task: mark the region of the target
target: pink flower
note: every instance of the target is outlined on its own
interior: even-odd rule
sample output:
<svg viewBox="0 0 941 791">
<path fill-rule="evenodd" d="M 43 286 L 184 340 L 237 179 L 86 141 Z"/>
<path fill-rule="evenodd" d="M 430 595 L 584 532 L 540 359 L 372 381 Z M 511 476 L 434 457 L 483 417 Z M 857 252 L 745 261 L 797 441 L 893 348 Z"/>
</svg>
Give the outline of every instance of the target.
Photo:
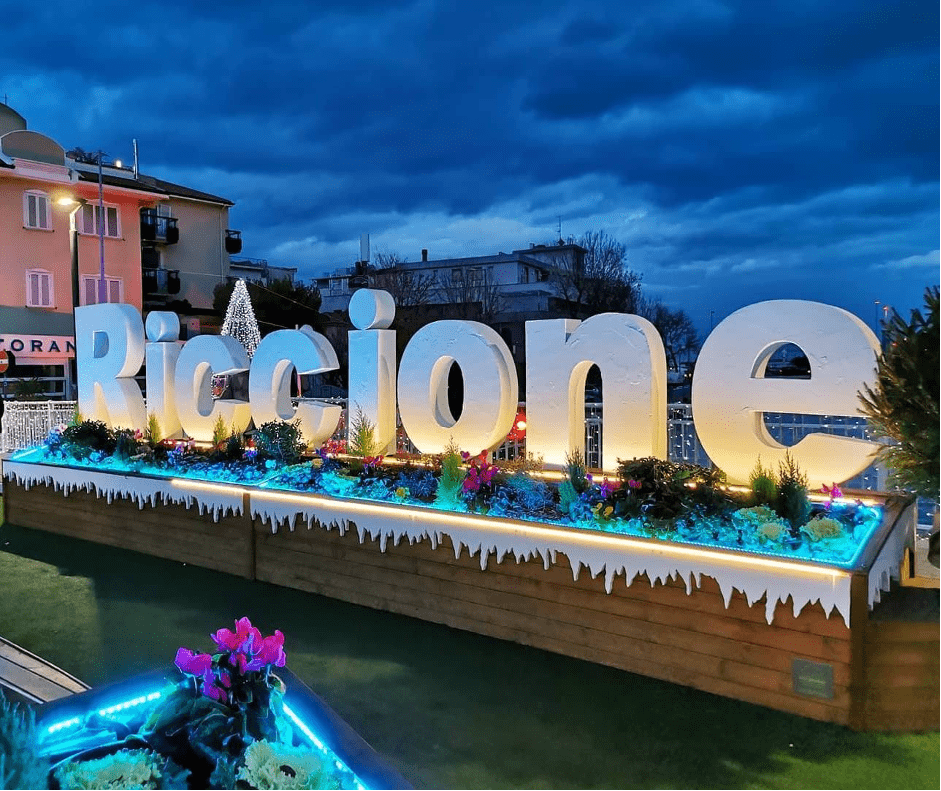
<svg viewBox="0 0 941 791">
<path fill-rule="evenodd" d="M 283 649 L 284 635 L 280 630 L 276 630 L 274 634 L 266 638 L 262 641 L 258 652 L 257 657 L 264 665 L 271 664 L 277 667 L 284 667 L 286 663 L 286 655 Z"/>
<path fill-rule="evenodd" d="M 628 487 L 631 489 L 639 489 L 642 485 L 640 481 L 633 479 L 629 479 L 627 482 Z"/>
<path fill-rule="evenodd" d="M 221 651 L 250 651 L 251 644 L 261 642 L 261 632 L 253 626 L 246 616 L 235 622 L 236 633 L 224 628 L 219 630 L 211 637 Z"/>
<path fill-rule="evenodd" d="M 210 698 L 224 703 L 228 703 L 228 693 L 222 688 L 217 686 L 215 678 L 211 675 L 204 678 L 203 682 L 200 688 L 202 694 Z"/>
<path fill-rule="evenodd" d="M 198 654 L 181 646 L 178 650 L 175 660 L 175 665 L 183 672 L 191 675 L 204 677 L 211 672 L 212 658 L 209 654 Z"/>
</svg>

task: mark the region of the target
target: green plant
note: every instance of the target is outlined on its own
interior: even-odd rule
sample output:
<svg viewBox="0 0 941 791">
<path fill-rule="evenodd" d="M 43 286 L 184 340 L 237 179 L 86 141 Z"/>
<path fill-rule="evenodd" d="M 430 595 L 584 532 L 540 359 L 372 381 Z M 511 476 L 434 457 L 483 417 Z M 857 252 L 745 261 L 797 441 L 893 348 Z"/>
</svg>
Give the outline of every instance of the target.
<svg viewBox="0 0 941 791">
<path fill-rule="evenodd" d="M 583 454 L 577 453 L 569 453 L 567 452 L 565 456 L 565 465 L 564 470 L 568 480 L 576 493 L 580 494 L 588 489 L 589 485 Z"/>
<path fill-rule="evenodd" d="M 292 464 L 298 461 L 306 448 L 306 444 L 303 440 L 300 428 L 300 421 L 296 420 L 292 422 L 272 421 L 262 424 L 255 433 L 254 437 L 255 445 L 260 455 L 279 461 L 284 464 Z"/>
<path fill-rule="evenodd" d="M 875 436 L 888 438 L 897 444 L 882 445 L 877 457 L 889 467 L 895 484 L 937 501 L 939 491 L 939 289 L 931 286 L 924 294 L 925 313 L 913 309 L 910 321 L 906 322 L 894 310 L 890 320 L 883 323 L 883 351 L 878 363 L 874 388 L 865 385 L 860 397 L 863 411 Z"/>
<path fill-rule="evenodd" d="M 375 424 L 369 420 L 363 411 L 357 406 L 355 414 L 350 423 L 350 429 L 348 445 L 348 451 L 350 455 L 360 458 L 372 457 L 376 456 L 379 449 L 375 437 Z"/>
<path fill-rule="evenodd" d="M 223 453 L 226 459 L 235 461 L 242 458 L 245 448 L 244 438 L 241 432 L 237 431 L 233 424 L 230 433 L 225 442 Z"/>
<path fill-rule="evenodd" d="M 29 379 L 21 379 L 14 385 L 13 394 L 14 400 L 21 401 L 34 401 L 43 399 L 45 387 L 43 383 L 37 378 L 31 378 Z"/>
<path fill-rule="evenodd" d="M 0 689 L 0 789 L 48 789 L 48 762 L 36 753 L 36 739 L 35 716 L 32 710 L 8 702 Z"/>
<path fill-rule="evenodd" d="M 218 449 L 223 445 L 230 433 L 226 426 L 223 415 L 220 412 L 213 426 L 212 443 L 213 447 Z"/>
<path fill-rule="evenodd" d="M 149 749 L 125 749 L 98 759 L 66 762 L 56 768 L 54 774 L 60 788 L 67 789 L 183 789 L 188 787 L 186 781 L 189 771 L 183 769 Z"/>
<path fill-rule="evenodd" d="M 789 452 L 785 452 L 785 460 L 779 464 L 777 491 L 777 499 L 775 505 L 776 512 L 794 528 L 799 528 L 807 522 L 811 511 L 811 505 L 807 496 L 808 479 Z"/>
<path fill-rule="evenodd" d="M 759 457 L 750 477 L 750 487 L 754 504 L 759 506 L 764 505 L 773 506 L 777 498 L 777 481 L 772 468 L 764 468 Z"/>
<path fill-rule="evenodd" d="M 76 407 L 72 419 L 69 423 L 69 425 L 77 425 L 85 421 L 80 411 L 76 405 Z"/>
<path fill-rule="evenodd" d="M 114 430 L 113 434 L 115 443 L 113 455 L 120 460 L 126 461 L 137 454 L 139 450 L 138 434 L 132 429 L 123 428 Z"/>
<path fill-rule="evenodd" d="M 111 454 L 115 450 L 116 440 L 114 434 L 106 424 L 100 421 L 85 420 L 76 424 L 67 426 L 62 433 L 62 444 L 63 450 L 74 458 L 79 459 L 86 458 L 96 451 L 106 454 Z"/>
<path fill-rule="evenodd" d="M 461 490 L 465 476 L 465 472 L 462 468 L 462 459 L 459 447 L 451 439 L 440 459 L 441 470 L 435 497 L 435 503 L 444 507 L 453 509 L 459 503 Z"/>
<path fill-rule="evenodd" d="M 612 494 L 617 516 L 636 516 L 642 513 L 652 518 L 664 520 L 672 519 L 696 508 L 708 512 L 713 512 L 731 504 L 732 498 L 721 487 L 724 479 L 721 471 L 687 463 L 676 463 L 653 457 L 648 457 L 627 461 L 619 460 L 618 473 L 622 486 Z"/>
<path fill-rule="evenodd" d="M 156 446 L 163 438 L 162 429 L 158 418 L 156 414 L 152 412 L 148 414 L 147 428 L 144 436 L 148 444 L 152 447 Z"/>
</svg>

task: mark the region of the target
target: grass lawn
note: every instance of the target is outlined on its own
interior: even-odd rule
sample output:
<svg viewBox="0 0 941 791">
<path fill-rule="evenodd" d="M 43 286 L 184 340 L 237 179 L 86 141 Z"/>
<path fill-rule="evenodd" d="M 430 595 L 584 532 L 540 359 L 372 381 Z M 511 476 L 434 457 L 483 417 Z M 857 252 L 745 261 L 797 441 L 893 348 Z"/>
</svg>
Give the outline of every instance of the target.
<svg viewBox="0 0 941 791">
<path fill-rule="evenodd" d="M 4 525 L 0 530 L 0 635 L 54 662 L 93 686 L 171 663 L 178 646 L 208 650 L 209 633 L 246 614 L 266 633 L 278 628 L 285 632 L 289 666 L 417 787 L 486 788 L 939 788 L 939 734 L 894 736 L 862 734 L 533 649 L 332 600 L 124 551 Z"/>
</svg>

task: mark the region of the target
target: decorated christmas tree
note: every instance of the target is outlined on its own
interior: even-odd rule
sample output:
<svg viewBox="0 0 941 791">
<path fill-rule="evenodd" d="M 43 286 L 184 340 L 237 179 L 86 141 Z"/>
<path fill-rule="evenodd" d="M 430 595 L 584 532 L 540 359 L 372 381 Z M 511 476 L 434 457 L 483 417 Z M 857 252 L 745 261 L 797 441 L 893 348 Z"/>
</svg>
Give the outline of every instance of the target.
<svg viewBox="0 0 941 791">
<path fill-rule="evenodd" d="M 240 341 L 251 359 L 260 341 L 260 334 L 245 281 L 239 278 L 231 295 L 221 333 L 223 335 L 229 335 Z"/>
</svg>

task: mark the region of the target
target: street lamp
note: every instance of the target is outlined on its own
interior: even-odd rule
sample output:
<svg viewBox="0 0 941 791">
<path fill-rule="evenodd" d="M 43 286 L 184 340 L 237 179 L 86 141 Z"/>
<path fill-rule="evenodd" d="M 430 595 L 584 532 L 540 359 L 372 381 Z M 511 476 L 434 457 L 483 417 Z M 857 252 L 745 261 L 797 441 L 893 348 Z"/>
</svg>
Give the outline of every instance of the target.
<svg viewBox="0 0 941 791">
<path fill-rule="evenodd" d="M 78 229 L 76 219 L 77 212 L 89 203 L 85 198 L 75 198 L 66 196 L 58 199 L 56 204 L 66 207 L 74 206 L 70 212 L 70 240 L 73 312 L 75 308 L 79 306 L 80 302 Z"/>
</svg>

